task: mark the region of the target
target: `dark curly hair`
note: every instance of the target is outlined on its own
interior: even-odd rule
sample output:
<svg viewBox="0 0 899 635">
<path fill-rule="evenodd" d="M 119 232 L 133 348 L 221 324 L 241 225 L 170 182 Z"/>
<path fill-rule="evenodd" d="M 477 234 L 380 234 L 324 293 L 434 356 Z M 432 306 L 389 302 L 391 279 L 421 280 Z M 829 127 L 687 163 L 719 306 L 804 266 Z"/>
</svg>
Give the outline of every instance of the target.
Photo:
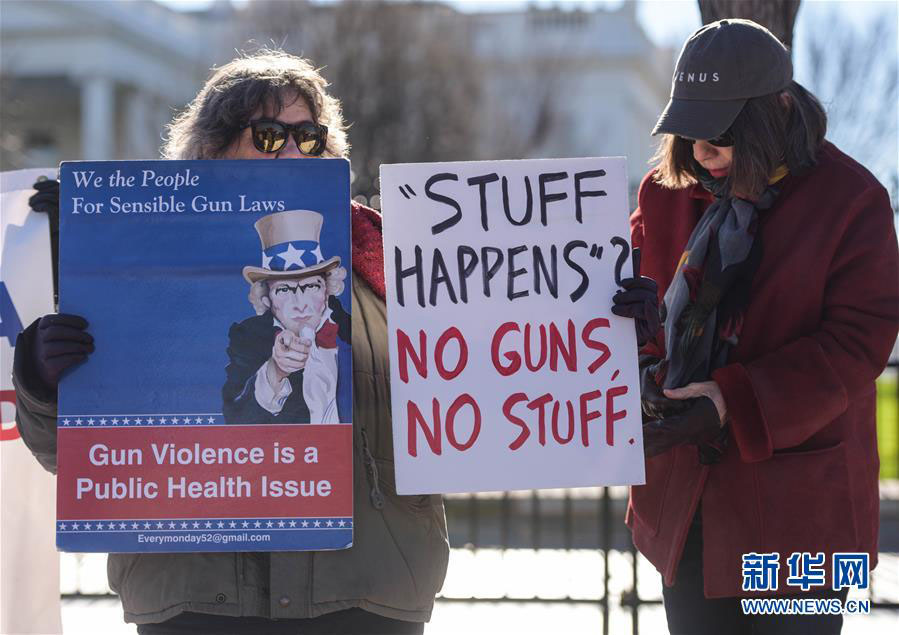
<svg viewBox="0 0 899 635">
<path fill-rule="evenodd" d="M 215 70 L 194 100 L 168 126 L 166 140 L 162 149 L 163 157 L 169 159 L 218 159 L 233 144 L 241 129 L 260 107 L 273 108 L 276 114 L 296 99 L 303 98 L 316 121 L 329 127 L 324 157 L 347 157 L 349 146 L 339 100 L 326 93 L 328 83 L 309 61 L 278 50 L 263 49 L 255 53 L 241 56 Z"/>
</svg>

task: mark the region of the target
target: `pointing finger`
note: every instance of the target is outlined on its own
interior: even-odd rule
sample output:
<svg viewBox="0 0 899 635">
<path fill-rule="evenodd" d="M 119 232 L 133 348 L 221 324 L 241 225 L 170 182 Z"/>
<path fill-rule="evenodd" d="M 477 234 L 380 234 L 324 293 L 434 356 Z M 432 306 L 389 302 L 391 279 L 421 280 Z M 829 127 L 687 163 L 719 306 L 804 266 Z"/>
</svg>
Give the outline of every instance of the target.
<svg viewBox="0 0 899 635">
<path fill-rule="evenodd" d="M 286 351 L 290 348 L 294 338 L 292 332 L 284 330 L 279 333 L 277 337 L 277 341 L 282 349 Z"/>
</svg>

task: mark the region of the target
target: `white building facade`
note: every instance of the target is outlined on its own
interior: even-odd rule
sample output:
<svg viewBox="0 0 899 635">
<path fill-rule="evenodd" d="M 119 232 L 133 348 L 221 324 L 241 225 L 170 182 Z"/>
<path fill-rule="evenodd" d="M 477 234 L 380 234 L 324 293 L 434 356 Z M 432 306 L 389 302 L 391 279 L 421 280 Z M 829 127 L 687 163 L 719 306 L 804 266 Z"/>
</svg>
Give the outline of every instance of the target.
<svg viewBox="0 0 899 635">
<path fill-rule="evenodd" d="M 668 98 L 673 51 L 656 48 L 647 38 L 636 18 L 634 2 L 626 2 L 616 11 L 572 11 L 533 8 L 518 12 L 473 14 L 476 52 L 488 71 L 485 86 L 485 119 L 502 109 L 514 109 L 523 129 L 538 130 L 534 143 L 521 149 L 522 158 L 540 158 L 594 156 L 627 156 L 629 181 L 633 190 L 647 170 L 647 161 L 654 152 L 655 142 L 649 134 Z M 486 138 L 479 152 L 490 157 L 490 146 L 500 146 L 499 137 L 515 134 L 515 130 L 493 129 L 494 138 Z"/>
<path fill-rule="evenodd" d="M 195 20 L 156 3 L 137 1 L 11 1 L 0 2 L 0 85 L 2 104 L 0 160 L 3 170 L 47 165 L 70 159 L 157 159 L 164 126 L 171 120 L 173 109 L 181 107 L 195 94 L 210 65 L 205 38 L 200 36 Z"/>
<path fill-rule="evenodd" d="M 2 98 L 0 169 L 52 164 L 69 159 L 157 159 L 165 125 L 196 93 L 213 65 L 224 63 L 251 38 L 264 43 L 267 38 L 249 33 L 240 9 L 220 0 L 202 12 L 186 13 L 149 0 L 83 1 L 44 0 L 40 1 L 4 0 L 0 5 L 0 87 Z M 472 147 L 472 159 L 627 155 L 629 181 L 633 191 L 645 171 L 654 146 L 649 133 L 668 96 L 673 51 L 658 49 L 648 40 L 636 18 L 634 2 L 626 2 L 617 11 L 592 11 L 531 8 L 517 11 L 454 14 L 454 20 L 469 31 L 481 79 L 482 103 L 472 108 L 482 122 L 478 140 Z M 302 28 L 330 28 L 327 5 L 318 5 Z"/>
</svg>

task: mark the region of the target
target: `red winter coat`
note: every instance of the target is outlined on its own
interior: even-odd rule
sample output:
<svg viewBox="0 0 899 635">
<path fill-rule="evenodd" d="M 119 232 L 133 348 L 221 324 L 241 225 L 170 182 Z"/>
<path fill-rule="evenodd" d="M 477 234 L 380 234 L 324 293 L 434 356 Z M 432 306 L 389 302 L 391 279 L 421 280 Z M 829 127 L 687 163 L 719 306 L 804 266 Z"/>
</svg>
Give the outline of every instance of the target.
<svg viewBox="0 0 899 635">
<path fill-rule="evenodd" d="M 783 178 L 777 203 L 759 216 L 763 257 L 755 278 L 739 344 L 732 350 L 728 365 L 712 373 L 726 401 L 730 422 L 730 441 L 720 464 L 700 466 L 695 445 L 682 446 L 646 461 L 646 485 L 632 487 L 627 519 L 637 548 L 659 569 L 667 586 L 673 583 L 690 522 L 701 500 L 704 586 L 706 597 L 742 596 L 741 554 L 752 552 L 780 552 L 779 592 L 789 592 L 786 557 L 796 551 L 825 552 L 828 584 L 833 551 L 869 552 L 872 568 L 876 562 L 879 515 L 875 380 L 885 366 L 899 328 L 899 256 L 888 193 L 866 169 L 828 142 L 819 150 L 818 165 L 807 174 Z M 652 181 L 650 173 L 642 182 L 631 221 L 633 245 L 642 247 L 642 274 L 658 280 L 660 297 L 668 287 L 689 235 L 712 198 L 699 186 L 678 190 L 665 189 Z M 663 356 L 664 342 L 661 335 L 641 352 Z"/>
</svg>

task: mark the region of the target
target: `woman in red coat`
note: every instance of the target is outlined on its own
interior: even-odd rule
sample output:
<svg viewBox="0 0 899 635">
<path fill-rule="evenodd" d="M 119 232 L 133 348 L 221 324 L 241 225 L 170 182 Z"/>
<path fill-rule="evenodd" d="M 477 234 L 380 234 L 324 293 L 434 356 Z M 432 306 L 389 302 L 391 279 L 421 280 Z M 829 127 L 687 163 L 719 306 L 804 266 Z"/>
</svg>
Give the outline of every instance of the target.
<svg viewBox="0 0 899 635">
<path fill-rule="evenodd" d="M 875 378 L 882 372 L 899 328 L 899 260 L 891 206 L 886 190 L 866 169 L 824 139 L 827 118 L 817 99 L 793 80 L 789 52 L 771 33 L 751 21 L 724 20 L 700 28 L 685 44 L 677 64 L 670 101 L 653 132 L 664 133 L 655 168 L 643 179 L 631 220 L 633 245 L 643 249 L 643 274 L 658 281 L 663 327 L 641 350 L 646 485 L 633 487 L 627 518 L 636 546 L 663 575 L 665 608 L 671 633 L 840 633 L 841 615 L 746 615 L 739 598 L 771 596 L 845 598 L 848 586 L 832 577 L 835 552 L 866 554 L 871 568 L 876 565 L 878 525 L 878 466 L 875 412 Z M 637 293 L 629 290 L 615 301 L 625 306 Z M 631 316 L 642 313 L 638 302 L 629 305 Z"/>
</svg>

